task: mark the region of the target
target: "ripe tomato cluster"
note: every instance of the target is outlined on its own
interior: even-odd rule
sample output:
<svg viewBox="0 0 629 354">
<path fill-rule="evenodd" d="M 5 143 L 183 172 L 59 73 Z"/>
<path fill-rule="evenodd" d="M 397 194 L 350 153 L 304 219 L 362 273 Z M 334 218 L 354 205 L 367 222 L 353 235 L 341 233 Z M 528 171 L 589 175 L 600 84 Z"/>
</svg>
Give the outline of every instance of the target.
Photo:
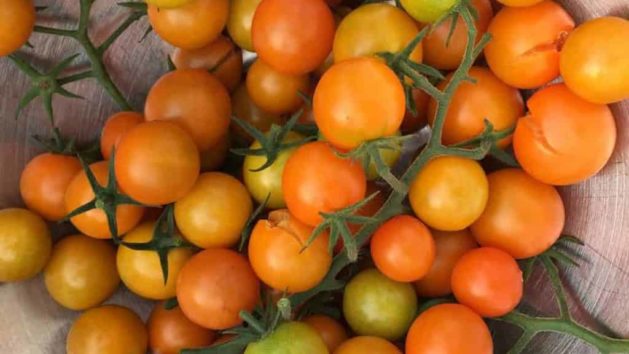
<svg viewBox="0 0 629 354">
<path fill-rule="evenodd" d="M 488 0 L 402 0 L 399 7 L 388 3 L 351 4 L 341 0 L 146 0 L 148 18 L 155 33 L 174 48 L 170 59 L 174 67 L 152 85 L 142 111 L 113 113 L 101 130 L 99 159 L 88 164 L 81 155 L 46 152 L 29 161 L 20 177 L 20 192 L 27 209 L 12 208 L 0 210 L 0 282 L 25 280 L 42 272 L 50 297 L 66 308 L 86 311 L 73 323 L 67 338 L 67 353 L 177 353 L 188 348 L 210 347 L 230 353 L 373 354 L 491 354 L 495 347 L 486 319 L 508 315 L 523 299 L 523 274 L 518 261 L 542 255 L 559 240 L 567 215 L 557 187 L 583 182 L 603 169 L 613 153 L 617 131 L 609 104 L 629 98 L 629 21 L 616 17 L 596 18 L 578 26 L 560 4 L 550 0 L 502 0 L 497 8 Z M 0 5 L 0 55 L 8 55 L 26 43 L 35 23 L 35 9 L 30 0 L 7 0 Z M 425 126 L 432 127 L 438 150 L 406 182 L 395 169 L 405 141 Z M 134 294 L 156 302 L 146 326 L 130 308 L 103 304 L 122 283 Z M 327 293 L 338 316 L 323 315 L 292 296 Z M 462 76 L 457 69 L 472 57 L 469 40 L 482 44 L 485 33 L 492 37 L 460 85 L 450 86 Z M 468 156 L 474 143 L 503 156 L 513 154 L 511 166 Z M 47 222 L 69 221 L 77 231 L 53 244 Z M 440 304 L 418 313 L 421 299 L 451 296 L 456 303 Z M 333 269 L 341 257 L 362 259 L 347 269 Z M 243 49 L 258 54 L 245 71 Z M 476 14 L 471 22 L 456 14 L 464 8 Z M 406 210 L 395 197 L 408 197 Z M 534 90 L 528 100 L 521 90 Z"/>
</svg>

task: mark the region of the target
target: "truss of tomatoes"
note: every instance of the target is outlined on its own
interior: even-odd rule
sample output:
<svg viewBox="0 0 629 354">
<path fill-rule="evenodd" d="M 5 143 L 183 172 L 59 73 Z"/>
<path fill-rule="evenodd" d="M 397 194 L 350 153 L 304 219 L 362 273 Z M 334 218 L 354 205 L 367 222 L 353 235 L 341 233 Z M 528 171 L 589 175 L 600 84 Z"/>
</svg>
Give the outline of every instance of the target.
<svg viewBox="0 0 629 354">
<path fill-rule="evenodd" d="M 547 0 L 503 0 L 495 12 L 489 0 L 403 0 L 397 5 L 336 0 L 147 0 L 147 4 L 124 5 L 145 12 L 154 32 L 173 47 L 170 70 L 150 88 L 143 110 L 117 112 L 107 120 L 100 135 L 99 158 L 91 160 L 53 128 L 54 148 L 30 160 L 20 176 L 20 192 L 27 209 L 12 208 L 0 210 L 0 282 L 29 279 L 41 272 L 50 296 L 63 307 L 84 311 L 71 327 L 67 339 L 67 353 L 141 354 L 149 349 L 156 353 L 288 353 L 316 354 L 397 353 L 491 354 L 495 348 L 486 318 L 515 323 L 529 267 L 539 258 L 551 276 L 557 272 L 555 261 L 568 258 L 553 247 L 561 240 L 566 210 L 556 187 L 581 183 L 601 171 L 613 153 L 618 131 L 609 104 L 629 98 L 629 21 L 618 17 L 594 18 L 578 26 L 560 4 Z M 0 4 L 0 55 L 14 59 L 32 33 L 37 14 L 31 0 L 7 0 Z M 157 302 L 146 326 L 130 308 L 103 304 L 123 282 L 136 295 Z M 571 331 L 603 352 L 629 349 L 629 342 L 590 332 L 589 338 Z M 70 221 L 77 231 L 53 244 L 46 221 Z M 399 165 L 402 147 L 413 147 L 413 161 L 405 172 Z M 409 143 L 427 124 L 433 132 L 425 146 Z M 243 75 L 242 50 L 258 54 Z M 568 317 L 562 324 L 587 331 Z M 521 89 L 535 92 L 525 101 Z M 557 296 L 562 312 L 564 304 L 560 290 Z"/>
</svg>

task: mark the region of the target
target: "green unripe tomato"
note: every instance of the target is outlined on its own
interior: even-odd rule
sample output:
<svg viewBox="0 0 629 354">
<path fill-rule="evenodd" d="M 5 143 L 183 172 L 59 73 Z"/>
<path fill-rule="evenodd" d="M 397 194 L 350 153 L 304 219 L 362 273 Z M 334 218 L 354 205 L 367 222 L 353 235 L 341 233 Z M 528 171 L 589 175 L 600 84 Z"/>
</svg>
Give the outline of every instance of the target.
<svg viewBox="0 0 629 354">
<path fill-rule="evenodd" d="M 401 3 L 404 9 L 416 20 L 423 23 L 432 23 L 438 20 L 443 16 L 451 9 L 461 1 L 459 0 L 401 0 Z"/>
<path fill-rule="evenodd" d="M 329 354 L 327 347 L 318 333 L 313 328 L 306 324 L 301 322 L 288 322 L 280 325 L 272 334 L 257 342 L 249 344 L 246 349 L 244 354 L 289 354 L 293 353 L 306 354 Z"/>
</svg>

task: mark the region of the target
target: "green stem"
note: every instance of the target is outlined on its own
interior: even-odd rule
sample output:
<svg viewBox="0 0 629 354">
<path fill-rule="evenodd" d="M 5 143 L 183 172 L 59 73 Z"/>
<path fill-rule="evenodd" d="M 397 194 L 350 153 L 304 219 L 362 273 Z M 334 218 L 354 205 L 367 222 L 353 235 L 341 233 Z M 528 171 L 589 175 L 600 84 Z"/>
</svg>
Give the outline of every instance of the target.
<svg viewBox="0 0 629 354">
<path fill-rule="evenodd" d="M 36 25 L 34 28 L 34 31 L 40 33 L 62 36 L 74 38 L 76 37 L 76 32 L 71 30 L 69 30 L 59 29 Z"/>
<path fill-rule="evenodd" d="M 62 86 L 72 82 L 94 77 L 92 70 L 86 70 L 86 71 L 61 78 L 57 80 L 60 86 L 61 85 Z"/>
</svg>

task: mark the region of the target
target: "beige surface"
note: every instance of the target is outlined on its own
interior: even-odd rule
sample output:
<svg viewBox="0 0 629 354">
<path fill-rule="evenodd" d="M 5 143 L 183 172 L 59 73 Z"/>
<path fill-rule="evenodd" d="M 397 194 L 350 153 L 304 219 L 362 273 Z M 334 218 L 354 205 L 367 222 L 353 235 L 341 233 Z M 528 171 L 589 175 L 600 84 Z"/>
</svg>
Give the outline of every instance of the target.
<svg viewBox="0 0 629 354">
<path fill-rule="evenodd" d="M 581 307 L 622 336 L 629 337 L 629 201 L 629 102 L 613 107 L 618 121 L 619 141 L 614 157 L 602 174 L 583 184 L 562 190 L 568 209 L 568 224 L 567 231 L 584 239 L 588 246 L 582 251 L 589 261 L 585 267 L 567 272 L 566 279 L 581 302 Z M 77 313 L 62 309 L 47 296 L 41 277 L 19 284 L 0 284 L 0 354 L 65 354 L 64 344 L 66 332 Z M 38 99 L 23 112 L 18 122 L 11 119 L 18 101 L 28 87 L 28 80 L 5 59 L 0 60 L 0 208 L 21 205 L 18 190 L 19 173 L 25 164 L 38 150 L 27 142 L 30 135 L 47 133 L 47 121 Z M 151 34 L 143 43 L 138 43 L 146 27 L 146 20 L 142 20 L 121 37 L 108 54 L 106 59 L 112 75 L 136 108 L 141 108 L 146 93 L 151 84 L 165 69 L 166 47 Z M 104 118 L 117 110 L 114 103 L 94 82 L 86 81 L 68 86 L 71 90 L 87 97 L 82 101 L 58 98 L 54 102 L 57 121 L 65 134 L 76 136 L 83 140 L 95 138 Z M 51 62 L 80 51 L 73 41 L 35 34 L 31 40 L 36 49 L 27 51 L 36 58 L 32 59 L 40 68 L 48 68 Z M 629 0 L 561 0 L 580 23 L 587 18 L 610 14 L 625 16 L 629 15 Z M 94 39 L 102 39 L 124 18 L 124 11 L 113 6 L 114 1 L 99 0 L 95 3 L 92 20 Z M 589 353 L 594 351 L 565 337 L 549 336 L 539 339 L 530 353 Z M 49 0 L 36 2 L 50 7 L 41 18 L 54 14 L 55 18 L 76 18 L 78 11 L 78 0 Z M 151 305 L 122 290 L 110 302 L 129 305 L 145 317 Z M 529 299 L 541 308 L 549 308 L 548 292 L 544 282 L 534 282 L 535 292 Z M 85 66 L 85 56 L 78 59 Z"/>
</svg>

